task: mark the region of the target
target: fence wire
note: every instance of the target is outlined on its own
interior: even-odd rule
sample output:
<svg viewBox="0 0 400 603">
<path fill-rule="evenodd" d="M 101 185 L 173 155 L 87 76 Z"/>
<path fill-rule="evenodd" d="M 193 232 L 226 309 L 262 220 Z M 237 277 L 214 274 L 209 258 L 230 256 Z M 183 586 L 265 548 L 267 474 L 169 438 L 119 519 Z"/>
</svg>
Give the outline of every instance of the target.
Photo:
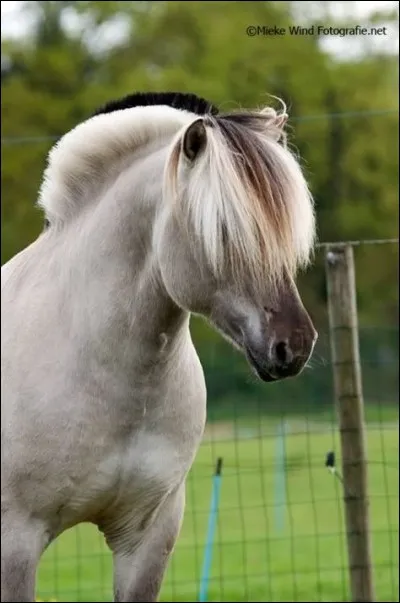
<svg viewBox="0 0 400 603">
<path fill-rule="evenodd" d="M 296 379 L 296 387 L 282 393 L 280 384 L 259 387 L 258 394 L 247 401 L 246 387 L 257 387 L 244 364 L 243 373 L 231 375 L 239 394 L 209 407 L 207 425 L 202 444 L 188 479 L 185 517 L 179 539 L 164 580 L 160 601 L 285 601 L 296 602 L 329 601 L 351 601 L 344 513 L 344 492 L 340 477 L 326 465 L 327 453 L 335 452 L 336 464 L 340 465 L 340 440 L 333 393 L 328 331 L 321 331 L 312 369 Z M 374 580 L 378 601 L 399 601 L 398 557 L 399 545 L 399 482 L 398 459 L 399 441 L 398 402 L 398 326 L 374 328 L 363 324 L 360 328 L 360 340 L 366 420 Z M 48 550 L 42 560 L 39 573 L 38 592 L 41 600 L 74 601 L 112 601 L 112 558 L 101 537 L 93 526 L 81 525 L 61 536 Z M 199 599 L 206 552 L 214 469 L 218 458 L 223 458 L 219 503 L 206 598 Z M 323 383 L 323 388 L 311 390 L 302 386 L 302 380 Z M 210 363 L 217 362 L 219 352 L 211 351 Z M 227 346 L 225 353 L 235 355 Z M 398 240 L 385 241 L 398 244 Z"/>
</svg>

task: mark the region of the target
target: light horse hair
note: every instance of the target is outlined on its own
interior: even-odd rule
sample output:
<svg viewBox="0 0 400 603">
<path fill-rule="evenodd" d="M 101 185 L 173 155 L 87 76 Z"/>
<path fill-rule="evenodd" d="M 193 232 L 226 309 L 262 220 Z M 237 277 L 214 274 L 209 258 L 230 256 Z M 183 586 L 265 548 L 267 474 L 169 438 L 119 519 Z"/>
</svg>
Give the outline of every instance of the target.
<svg viewBox="0 0 400 603">
<path fill-rule="evenodd" d="M 194 253 L 201 253 L 217 278 L 229 268 L 234 274 L 236 283 L 240 285 L 245 281 L 244 275 L 249 274 L 253 286 L 263 290 L 267 281 L 274 288 L 287 273 L 295 276 L 297 270 L 308 265 L 315 240 L 315 220 L 312 198 L 299 165 L 287 146 L 284 126 L 287 120 L 286 105 L 280 113 L 270 107 L 257 111 L 246 111 L 218 116 L 209 112 L 199 120 L 183 111 L 156 106 L 137 108 L 129 115 L 129 111 L 114 109 L 112 121 L 109 113 L 101 113 L 80 125 L 65 136 L 52 152 L 39 199 L 39 203 L 50 222 L 62 223 L 81 208 L 92 189 L 88 184 L 97 184 L 98 178 L 133 150 L 160 136 L 176 134 L 165 169 L 164 200 L 173 206 L 180 221 L 189 231 L 194 230 L 197 241 L 193 248 Z M 207 145 L 191 172 L 186 186 L 181 192 L 177 184 L 181 157 L 182 131 L 191 122 L 207 129 Z M 141 122 L 141 128 L 130 127 L 131 119 L 135 124 Z M 101 139 L 91 135 L 101 131 Z"/>
<path fill-rule="evenodd" d="M 258 113 L 240 113 L 218 117 L 209 116 L 199 123 L 206 126 L 208 144 L 191 173 L 186 188 L 180 192 L 177 183 L 177 174 L 181 151 L 179 134 L 167 166 L 166 179 L 166 198 L 176 205 L 176 214 L 190 222 L 189 231 L 193 228 L 201 244 L 193 246 L 196 252 L 202 249 L 217 279 L 227 270 L 233 270 L 237 286 L 245 282 L 245 275 L 249 274 L 252 285 L 262 291 L 267 283 L 274 287 L 288 273 L 294 276 L 299 267 L 303 268 L 308 264 L 313 247 L 315 228 L 312 198 L 298 164 L 285 145 L 279 144 L 280 139 L 285 137 L 282 127 L 287 117 L 286 113 L 279 114 L 269 108 Z"/>
<path fill-rule="evenodd" d="M 157 601 L 169 558 L 177 541 L 184 510 L 186 477 L 196 455 L 206 422 L 206 390 L 203 372 L 189 332 L 190 314 L 201 315 L 245 355 L 258 377 L 267 383 L 299 375 L 309 358 L 318 335 L 294 285 L 297 269 L 306 267 L 312 258 L 316 230 L 313 200 L 298 161 L 288 146 L 285 133 L 286 107 L 220 113 L 211 103 L 194 95 L 179 93 L 145 93 L 110 102 L 61 138 L 51 150 L 37 201 L 48 224 L 37 240 L 2 267 L 2 601 L 34 601 L 36 569 L 43 551 L 63 531 L 82 522 L 91 522 L 101 529 L 114 556 L 114 601 Z"/>
</svg>

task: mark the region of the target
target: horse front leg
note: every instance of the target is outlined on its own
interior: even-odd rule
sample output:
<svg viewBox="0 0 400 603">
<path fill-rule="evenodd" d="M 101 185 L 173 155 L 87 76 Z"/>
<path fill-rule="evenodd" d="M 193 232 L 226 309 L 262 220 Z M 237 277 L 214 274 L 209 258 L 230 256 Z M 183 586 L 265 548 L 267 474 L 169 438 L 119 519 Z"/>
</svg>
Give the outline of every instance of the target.
<svg viewBox="0 0 400 603">
<path fill-rule="evenodd" d="M 114 602 L 157 602 L 165 572 L 179 534 L 185 503 L 185 495 L 184 484 L 176 492 L 170 494 L 159 509 L 155 520 L 146 528 L 139 545 L 129 546 L 129 523 L 125 525 L 124 530 L 118 529 L 118 538 L 113 534 L 111 540 L 105 529 L 105 536 L 113 552 L 114 570 Z M 134 543 L 137 535 L 132 529 L 132 543 Z"/>
<path fill-rule="evenodd" d="M 35 601 L 35 585 L 37 568 L 41 554 L 44 548 L 44 531 L 41 526 L 32 521 L 24 520 L 2 510 L 1 525 L 1 602 L 30 602 Z"/>
</svg>

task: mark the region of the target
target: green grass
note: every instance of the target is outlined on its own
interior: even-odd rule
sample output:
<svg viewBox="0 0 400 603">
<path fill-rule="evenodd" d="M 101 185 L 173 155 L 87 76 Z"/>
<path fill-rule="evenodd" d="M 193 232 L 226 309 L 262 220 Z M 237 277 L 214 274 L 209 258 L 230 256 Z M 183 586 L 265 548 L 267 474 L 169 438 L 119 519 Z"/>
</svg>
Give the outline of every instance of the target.
<svg viewBox="0 0 400 603">
<path fill-rule="evenodd" d="M 325 453 L 334 448 L 340 464 L 340 447 L 337 432 L 308 432 L 293 425 L 286 439 L 286 504 L 284 509 L 278 507 L 276 496 L 278 479 L 274 464 L 277 447 L 276 437 L 249 433 L 249 439 L 232 438 L 228 425 L 216 425 L 211 433 L 213 437 L 204 441 L 188 480 L 186 514 L 179 540 L 162 589 L 161 601 L 197 601 L 212 483 L 211 477 L 217 456 L 222 456 L 224 461 L 218 528 L 214 544 L 212 573 L 209 590 L 209 601 L 349 601 L 346 544 L 341 483 L 324 468 Z M 368 432 L 369 482 L 374 570 L 377 601 L 398 601 L 398 574 L 399 444 L 398 423 L 382 427 L 370 426 Z M 44 555 L 39 569 L 38 596 L 43 600 L 54 598 L 60 601 L 112 601 L 112 571 L 110 554 L 105 548 L 100 535 L 93 527 L 84 525 L 65 533 Z"/>
</svg>

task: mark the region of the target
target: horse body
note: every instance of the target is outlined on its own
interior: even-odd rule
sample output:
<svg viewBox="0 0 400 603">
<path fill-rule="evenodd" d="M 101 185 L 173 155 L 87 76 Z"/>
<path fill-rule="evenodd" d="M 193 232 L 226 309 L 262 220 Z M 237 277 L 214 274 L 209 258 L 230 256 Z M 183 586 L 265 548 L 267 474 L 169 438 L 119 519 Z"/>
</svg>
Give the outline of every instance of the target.
<svg viewBox="0 0 400 603">
<path fill-rule="evenodd" d="M 34 601 L 35 571 L 43 550 L 64 530 L 82 522 L 92 522 L 102 530 L 114 556 L 114 589 L 116 601 L 156 601 L 166 566 L 178 536 L 184 510 L 185 480 L 200 443 L 206 418 L 206 390 L 202 367 L 191 339 L 189 327 L 190 313 L 202 314 L 236 346 L 245 350 L 258 375 L 266 381 L 298 374 L 312 351 L 316 334 L 289 275 L 277 284 L 278 295 L 267 294 L 274 286 L 266 282 L 262 306 L 253 280 L 238 288 L 234 270 L 223 269 L 220 273 L 218 240 L 221 231 L 226 245 L 235 238 L 228 221 L 218 230 L 204 189 L 204 208 L 194 206 L 192 218 L 199 230 L 190 233 L 180 195 L 168 197 L 177 181 L 188 197 L 206 185 L 204 176 L 214 168 L 209 162 L 197 176 L 191 167 L 200 159 L 206 133 L 194 111 L 156 105 L 100 114 L 68 134 L 53 152 L 40 197 L 51 225 L 39 238 L 2 268 L 2 601 Z M 240 269 L 241 254 L 232 251 L 230 268 Z M 226 193 L 216 190 L 216 201 L 225 202 Z M 208 223 L 208 234 L 200 245 L 202 232 Z M 175 166 L 175 184 L 168 172 Z M 249 275 L 256 268 L 249 257 Z M 245 210 L 235 220 L 248 218 Z M 200 261 L 208 252 L 209 264 Z M 212 189 L 217 180 L 207 182 Z"/>
<path fill-rule="evenodd" d="M 96 522 L 112 543 L 114 515 L 124 526 L 118 529 L 117 551 L 132 552 L 140 543 L 147 525 L 168 496 L 175 496 L 192 461 L 204 427 L 206 395 L 203 372 L 190 337 L 188 313 L 177 309 L 147 274 L 147 263 L 152 261 L 148 241 L 132 236 L 132 228 L 125 216 L 114 224 L 121 238 L 129 237 L 129 244 L 116 247 L 117 234 L 112 227 L 105 232 L 98 232 L 104 216 L 99 216 L 99 225 L 91 216 L 81 234 L 44 232 L 38 240 L 3 267 L 2 306 L 4 314 L 2 340 L 2 360 L 6 377 L 2 382 L 3 417 L 2 438 L 3 446 L 2 509 L 5 528 L 4 541 L 15 538 L 15 530 L 35 519 L 39 551 L 63 531 L 82 521 Z M 143 213 L 139 202 L 130 211 L 135 222 L 154 218 L 155 200 L 146 199 Z M 93 246 L 95 230 L 101 240 L 92 261 L 83 266 L 79 260 L 88 239 Z M 66 268 L 65 250 L 73 256 Z M 142 167 L 138 185 L 146 171 Z"/>
</svg>

